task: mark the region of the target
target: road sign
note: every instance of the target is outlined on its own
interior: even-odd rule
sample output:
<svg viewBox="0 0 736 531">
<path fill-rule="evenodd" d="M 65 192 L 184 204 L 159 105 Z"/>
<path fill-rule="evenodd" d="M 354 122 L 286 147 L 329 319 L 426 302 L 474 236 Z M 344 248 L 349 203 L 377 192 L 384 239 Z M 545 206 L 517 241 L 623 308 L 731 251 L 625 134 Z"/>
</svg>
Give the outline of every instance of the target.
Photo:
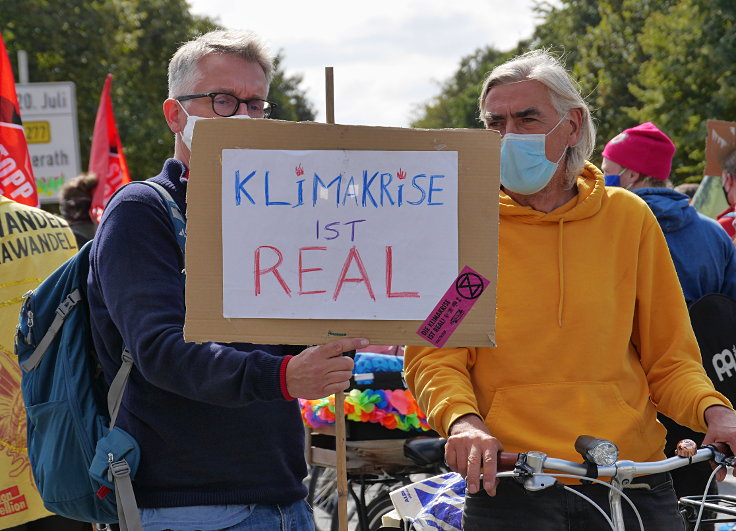
<svg viewBox="0 0 736 531">
<path fill-rule="evenodd" d="M 58 201 L 58 193 L 64 182 L 80 174 L 80 156 L 77 121 L 75 86 L 74 82 L 38 83 L 16 84 L 16 90 L 40 201 L 46 203 Z"/>
</svg>

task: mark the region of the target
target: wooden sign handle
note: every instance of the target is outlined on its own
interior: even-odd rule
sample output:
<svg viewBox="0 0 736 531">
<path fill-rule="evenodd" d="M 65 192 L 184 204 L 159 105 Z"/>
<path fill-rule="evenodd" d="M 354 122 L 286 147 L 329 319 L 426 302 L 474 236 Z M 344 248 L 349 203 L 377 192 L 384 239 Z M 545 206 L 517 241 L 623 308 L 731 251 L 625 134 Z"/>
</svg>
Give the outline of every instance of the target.
<svg viewBox="0 0 736 531">
<path fill-rule="evenodd" d="M 347 500 L 348 493 L 347 474 L 346 443 L 346 425 L 344 407 L 344 403 L 345 397 L 344 392 L 340 391 L 335 396 L 336 436 L 336 454 L 337 476 L 338 506 L 338 515 L 339 531 L 347 531 L 348 527 Z"/>
<path fill-rule="evenodd" d="M 347 498 L 348 494 L 346 448 L 346 424 L 344 408 L 345 395 L 342 391 L 335 394 L 336 459 L 338 502 L 338 517 L 339 531 L 347 531 L 348 527 Z M 334 125 L 334 86 L 333 67 L 325 67 L 326 107 L 326 123 Z"/>
<path fill-rule="evenodd" d="M 334 86 L 333 67 L 325 67 L 326 100 L 326 123 L 331 124 L 335 124 L 334 115 Z"/>
</svg>

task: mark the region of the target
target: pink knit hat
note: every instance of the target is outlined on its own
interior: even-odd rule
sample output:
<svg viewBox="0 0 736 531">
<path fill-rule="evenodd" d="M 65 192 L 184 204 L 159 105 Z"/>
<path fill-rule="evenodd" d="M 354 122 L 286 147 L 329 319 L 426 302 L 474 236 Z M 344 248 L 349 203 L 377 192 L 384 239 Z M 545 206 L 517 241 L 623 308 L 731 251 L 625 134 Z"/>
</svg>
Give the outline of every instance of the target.
<svg viewBox="0 0 736 531">
<path fill-rule="evenodd" d="M 602 156 L 624 167 L 653 178 L 665 180 L 670 176 L 672 160 L 676 149 L 674 144 L 668 136 L 661 131 L 651 122 L 647 122 L 632 128 L 627 129 L 609 141 L 603 151 Z"/>
</svg>

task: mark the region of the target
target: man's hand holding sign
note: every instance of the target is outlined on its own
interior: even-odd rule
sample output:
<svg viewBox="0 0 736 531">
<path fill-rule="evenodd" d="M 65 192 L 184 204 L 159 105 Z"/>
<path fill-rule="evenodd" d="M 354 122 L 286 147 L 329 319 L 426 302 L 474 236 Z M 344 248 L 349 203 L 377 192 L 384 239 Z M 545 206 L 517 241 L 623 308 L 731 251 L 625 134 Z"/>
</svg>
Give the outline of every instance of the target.
<svg viewBox="0 0 736 531">
<path fill-rule="evenodd" d="M 288 391 L 291 396 L 307 399 L 318 399 L 344 390 L 349 387 L 349 381 L 352 375 L 353 359 L 342 354 L 368 346 L 369 340 L 362 338 L 346 338 L 308 348 L 290 360 L 286 370 L 286 383 Z"/>
</svg>

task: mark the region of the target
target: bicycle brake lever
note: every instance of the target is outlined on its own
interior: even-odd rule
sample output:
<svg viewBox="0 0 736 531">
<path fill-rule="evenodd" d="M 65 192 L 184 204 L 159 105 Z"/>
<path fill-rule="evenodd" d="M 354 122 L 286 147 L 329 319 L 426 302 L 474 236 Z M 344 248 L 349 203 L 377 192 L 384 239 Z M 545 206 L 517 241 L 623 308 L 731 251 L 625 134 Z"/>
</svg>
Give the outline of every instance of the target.
<svg viewBox="0 0 736 531">
<path fill-rule="evenodd" d="M 525 453 L 519 453 L 518 458 L 514 466 L 514 474 L 513 479 L 520 484 L 524 484 L 529 478 L 533 477 L 534 471 L 533 467 L 527 462 L 527 457 Z"/>
<path fill-rule="evenodd" d="M 532 451 L 522 454 L 521 452 L 515 464 L 515 474 L 514 478 L 523 485 L 526 490 L 531 491 L 537 491 L 545 489 L 555 484 L 557 480 L 553 477 L 543 473 L 543 466 L 546 459 L 547 455 L 541 452 Z"/>
<path fill-rule="evenodd" d="M 708 445 L 704 445 L 703 448 L 708 448 L 712 450 L 714 455 L 712 459 L 716 464 L 725 466 L 730 467 L 734 467 L 736 464 L 736 456 L 726 454 L 725 450 L 730 452 L 730 450 L 727 446 L 720 444 L 710 444 Z"/>
</svg>

